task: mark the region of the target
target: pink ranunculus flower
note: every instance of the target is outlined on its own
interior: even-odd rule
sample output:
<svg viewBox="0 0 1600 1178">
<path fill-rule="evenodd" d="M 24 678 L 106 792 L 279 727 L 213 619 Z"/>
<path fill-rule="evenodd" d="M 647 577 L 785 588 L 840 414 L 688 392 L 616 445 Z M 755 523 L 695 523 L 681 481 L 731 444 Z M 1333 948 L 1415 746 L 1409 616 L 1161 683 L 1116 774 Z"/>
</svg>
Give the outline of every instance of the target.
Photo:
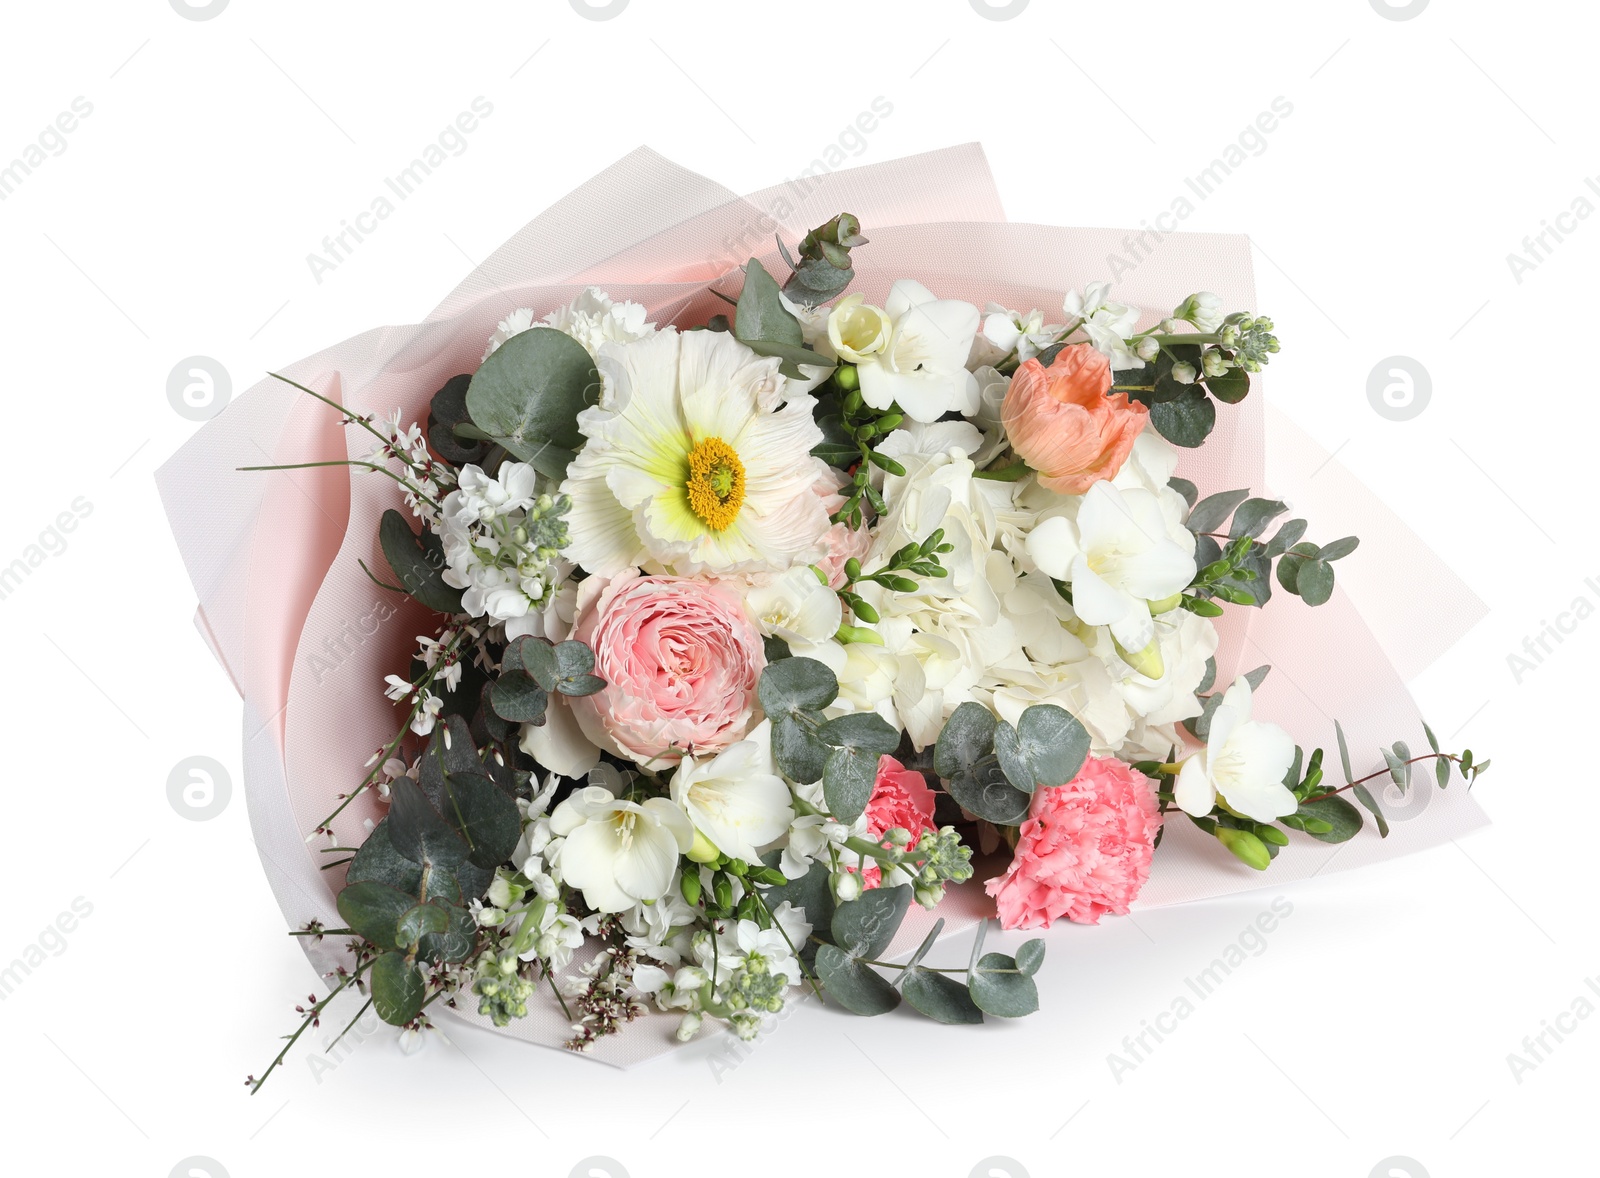
<svg viewBox="0 0 1600 1178">
<path fill-rule="evenodd" d="M 632 568 L 609 579 L 590 577 L 581 583 L 573 637 L 591 646 L 596 660 L 595 673 L 607 682 L 601 692 L 569 701 L 580 726 L 592 742 L 623 757 L 652 766 L 674 765 L 686 751 L 698 755 L 720 751 L 746 736 L 756 705 L 756 686 L 765 664 L 763 640 L 734 586 L 715 580 L 642 575 Z"/>
<path fill-rule="evenodd" d="M 1060 787 L 1039 789 L 1034 794 L 1028 818 L 1022 823 L 1013 860 L 1003 875 L 987 881 L 986 892 L 995 898 L 1003 929 L 1048 928 L 1055 918 L 1094 925 L 1106 913 L 1125 915 L 1148 877 L 1154 842 L 1162 821 L 1152 787 L 1145 777 L 1115 758 L 1090 756 L 1074 780 Z"/>
<path fill-rule="evenodd" d="M 1113 478 L 1127 459 L 1136 438 L 1148 420 L 1148 408 L 1123 394 L 1108 395 L 1113 383 L 1109 360 L 1090 343 L 1064 347 L 1047 369 L 1034 358 L 1019 366 L 1002 403 L 1002 422 L 1012 447 L 1038 473 L 1040 485 L 1063 494 L 1084 494 L 1095 481 Z"/>
<path fill-rule="evenodd" d="M 937 829 L 934 821 L 935 795 L 920 772 L 907 769 L 892 756 L 882 755 L 879 762 L 873 791 L 865 811 L 868 838 L 877 843 L 890 828 L 899 827 L 910 832 L 910 845 L 914 846 L 924 831 Z M 882 872 L 879 866 L 869 862 L 862 869 L 862 881 L 865 888 L 872 889 L 880 885 Z"/>
</svg>

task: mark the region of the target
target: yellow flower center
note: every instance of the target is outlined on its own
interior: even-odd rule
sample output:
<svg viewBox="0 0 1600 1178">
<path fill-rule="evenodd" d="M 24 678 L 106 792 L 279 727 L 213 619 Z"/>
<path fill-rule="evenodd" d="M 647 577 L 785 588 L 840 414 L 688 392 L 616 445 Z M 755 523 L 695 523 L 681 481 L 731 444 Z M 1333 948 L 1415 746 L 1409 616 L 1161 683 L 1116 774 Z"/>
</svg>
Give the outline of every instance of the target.
<svg viewBox="0 0 1600 1178">
<path fill-rule="evenodd" d="M 734 449 L 719 437 L 709 437 L 696 444 L 687 456 L 689 473 L 685 488 L 691 511 L 713 531 L 722 532 L 733 523 L 744 500 L 745 472 L 743 465 Z"/>
</svg>

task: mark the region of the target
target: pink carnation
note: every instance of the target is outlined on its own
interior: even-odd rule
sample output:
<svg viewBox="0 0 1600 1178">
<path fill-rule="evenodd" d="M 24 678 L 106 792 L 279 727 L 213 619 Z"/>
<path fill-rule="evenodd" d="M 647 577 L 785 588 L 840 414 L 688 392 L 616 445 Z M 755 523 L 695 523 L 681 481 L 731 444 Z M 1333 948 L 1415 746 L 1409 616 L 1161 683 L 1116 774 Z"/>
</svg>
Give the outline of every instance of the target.
<svg viewBox="0 0 1600 1178">
<path fill-rule="evenodd" d="M 599 693 L 570 700 L 576 718 L 591 742 L 640 763 L 675 763 L 684 752 L 714 753 L 743 738 L 750 727 L 758 680 L 765 663 L 762 638 L 734 587 L 717 581 L 642 575 L 631 569 L 606 581 L 592 576 L 581 584 L 573 637 L 590 645 L 596 657 L 595 673 L 607 682 Z"/>
<path fill-rule="evenodd" d="M 1022 823 L 1013 861 L 1004 874 L 988 881 L 986 891 L 995 898 L 1003 929 L 1048 928 L 1055 918 L 1094 925 L 1106 913 L 1125 915 L 1148 877 L 1154 841 L 1162 821 L 1148 779 L 1114 758 L 1089 757 L 1076 777 L 1064 786 L 1035 791 L 1028 818 Z"/>
<path fill-rule="evenodd" d="M 891 828 L 899 827 L 909 831 L 913 846 L 925 830 L 934 830 L 935 795 L 920 772 L 907 769 L 893 757 L 884 755 L 879 760 L 873 792 L 865 811 L 867 837 L 876 842 Z M 881 884 L 881 869 L 873 862 L 862 869 L 863 886 L 869 890 Z"/>
</svg>

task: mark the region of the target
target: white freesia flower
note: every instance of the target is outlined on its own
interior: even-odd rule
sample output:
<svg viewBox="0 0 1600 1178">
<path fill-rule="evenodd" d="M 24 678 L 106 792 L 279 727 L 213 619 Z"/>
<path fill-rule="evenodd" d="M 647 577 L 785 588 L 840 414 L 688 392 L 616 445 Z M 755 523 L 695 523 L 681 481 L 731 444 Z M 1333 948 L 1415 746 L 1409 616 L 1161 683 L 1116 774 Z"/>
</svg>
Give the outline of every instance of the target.
<svg viewBox="0 0 1600 1178">
<path fill-rule="evenodd" d="M 648 337 L 657 329 L 646 321 L 646 307 L 632 302 L 615 303 L 599 288 L 590 286 L 571 303 L 536 321 L 532 308 L 519 308 L 500 323 L 491 337 L 484 355 L 485 359 L 513 336 L 537 326 L 552 327 L 577 340 L 593 355 L 597 354 L 600 344 L 607 342 L 628 342 Z"/>
<path fill-rule="evenodd" d="M 858 367 L 863 400 L 881 412 L 897 402 L 906 415 L 919 422 L 933 422 L 951 410 L 969 415 L 977 410 L 977 383 L 965 367 L 980 320 L 976 306 L 955 300 L 941 300 L 918 282 L 903 279 L 893 283 L 884 309 L 894 323 L 892 336 L 883 350 L 863 357 Z"/>
<path fill-rule="evenodd" d="M 1206 747 L 1184 760 L 1174 786 L 1175 801 L 1185 812 L 1198 817 L 1209 813 L 1219 796 L 1228 807 L 1256 821 L 1269 822 L 1296 811 L 1299 801 L 1282 781 L 1293 761 L 1295 749 L 1293 740 L 1281 727 L 1252 719 L 1252 692 L 1248 681 L 1241 676 L 1227 691 L 1213 713 Z"/>
<path fill-rule="evenodd" d="M 678 804 L 660 797 L 637 803 L 617 798 L 601 786 L 587 786 L 575 792 L 557 806 L 550 819 L 551 832 L 564 840 L 553 854 L 563 880 L 582 891 L 588 905 L 599 912 L 620 913 L 636 903 L 658 900 L 671 888 L 679 858 L 693 843 L 693 826 Z"/>
<path fill-rule="evenodd" d="M 671 781 L 671 799 L 688 815 L 697 830 L 722 854 L 751 863 L 759 862 L 760 848 L 781 838 L 795 817 L 788 785 L 777 773 L 770 746 L 771 721 L 763 721 L 742 741 L 734 743 L 710 759 L 697 761 L 692 755 L 685 755 Z"/>
<path fill-rule="evenodd" d="M 1066 295 L 1063 306 L 1069 320 L 1084 331 L 1096 348 L 1109 358 L 1113 369 L 1135 369 L 1144 367 L 1144 361 L 1127 346 L 1126 339 L 1137 325 L 1139 313 L 1138 309 L 1106 299 L 1110 289 L 1109 283 L 1090 283 L 1083 292 L 1071 291 Z"/>
<path fill-rule="evenodd" d="M 809 452 L 823 437 L 814 419 L 815 400 L 807 395 L 788 395 L 780 410 L 773 408 L 787 393 L 775 359 L 759 357 L 727 333 L 662 331 L 644 342 L 602 346 L 598 363 L 609 388 L 600 405 L 583 411 L 577 421 L 588 441 L 571 465 L 561 490 L 571 498 L 569 554 L 589 572 L 607 577 L 635 566 L 668 568 L 681 575 L 715 572 L 780 570 L 816 559 L 829 524 L 821 499 L 812 489 L 826 468 Z"/>
<path fill-rule="evenodd" d="M 833 639 L 843 620 L 841 603 L 836 592 L 825 584 L 809 566 L 798 566 L 779 576 L 754 586 L 745 593 L 746 604 L 765 636 L 781 638 L 789 644 L 792 653 L 803 654 L 808 647 Z"/>
<path fill-rule="evenodd" d="M 1196 570 L 1194 557 L 1170 537 L 1159 498 L 1143 489 L 1123 490 L 1099 481 L 1082 498 L 1075 522 L 1059 516 L 1043 520 L 1028 538 L 1026 551 L 1042 572 L 1071 584 L 1074 611 L 1085 624 L 1109 626 L 1117 641 L 1129 652 L 1142 651 L 1156 635 L 1147 602 L 1169 597 L 1190 585 Z"/>
<path fill-rule="evenodd" d="M 838 357 L 851 363 L 860 363 L 866 356 L 880 353 L 888 347 L 894 330 L 894 324 L 885 310 L 865 303 L 862 294 L 851 294 L 839 300 L 827 317 L 827 336 L 834 352 Z"/>
</svg>

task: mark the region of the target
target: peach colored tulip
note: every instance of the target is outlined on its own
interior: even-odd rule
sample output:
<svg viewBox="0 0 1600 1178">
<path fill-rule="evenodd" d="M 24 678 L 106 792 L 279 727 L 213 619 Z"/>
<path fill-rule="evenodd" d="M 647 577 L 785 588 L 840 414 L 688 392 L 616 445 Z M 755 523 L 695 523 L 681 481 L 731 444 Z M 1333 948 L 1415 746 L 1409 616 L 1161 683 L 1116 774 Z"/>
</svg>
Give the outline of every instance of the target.
<svg viewBox="0 0 1600 1178">
<path fill-rule="evenodd" d="M 1094 482 L 1114 478 L 1148 419 L 1148 408 L 1122 394 L 1107 396 L 1113 382 L 1108 359 L 1088 343 L 1064 347 L 1047 370 L 1036 358 L 1019 366 L 1002 404 L 1002 423 L 1016 452 L 1037 472 L 1042 486 L 1066 494 L 1083 494 Z"/>
</svg>

